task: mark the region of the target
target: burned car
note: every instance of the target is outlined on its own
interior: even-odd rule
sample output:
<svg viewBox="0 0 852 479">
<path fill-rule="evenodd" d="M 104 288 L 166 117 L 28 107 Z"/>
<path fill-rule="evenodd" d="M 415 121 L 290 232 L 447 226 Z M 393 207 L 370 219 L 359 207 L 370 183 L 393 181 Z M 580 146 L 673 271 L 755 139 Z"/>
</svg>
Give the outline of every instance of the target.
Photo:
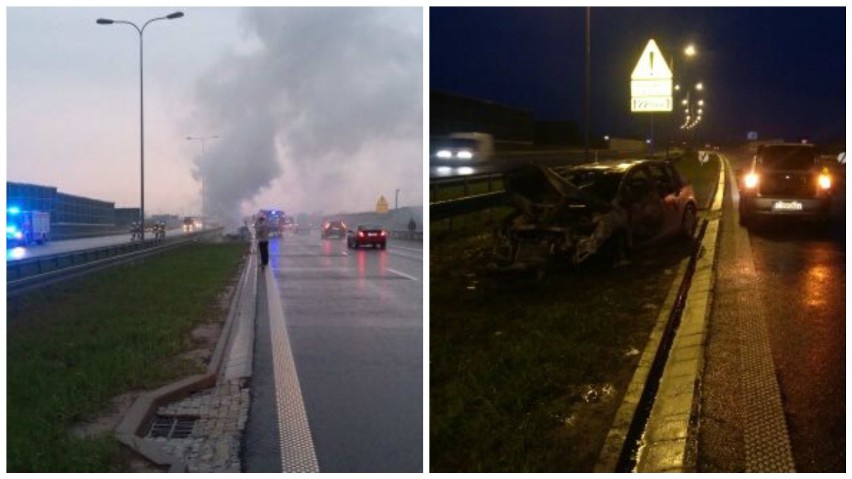
<svg viewBox="0 0 852 479">
<path fill-rule="evenodd" d="M 697 226 L 696 205 L 692 186 L 665 160 L 614 160 L 591 164 L 559 167 L 545 167 L 529 164 L 505 175 L 505 186 L 516 209 L 505 218 L 495 232 L 495 268 L 500 270 L 540 268 L 555 258 L 562 258 L 574 265 L 580 264 L 593 255 L 605 253 L 616 263 L 625 259 L 633 247 L 680 235 L 691 238 Z"/>
</svg>

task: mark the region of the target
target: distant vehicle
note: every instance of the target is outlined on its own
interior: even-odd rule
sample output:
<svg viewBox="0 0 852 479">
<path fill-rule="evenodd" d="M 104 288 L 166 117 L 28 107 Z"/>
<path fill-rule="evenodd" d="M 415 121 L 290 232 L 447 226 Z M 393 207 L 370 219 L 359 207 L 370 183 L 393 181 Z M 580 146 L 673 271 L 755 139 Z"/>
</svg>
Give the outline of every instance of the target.
<svg viewBox="0 0 852 479">
<path fill-rule="evenodd" d="M 196 222 L 194 218 L 190 217 L 185 217 L 183 221 L 183 225 L 182 227 L 184 232 L 190 232 L 195 231 L 196 227 Z"/>
<path fill-rule="evenodd" d="M 692 185 L 688 183 L 670 163 L 662 160 L 605 160 L 599 163 L 549 168 L 530 164 L 505 175 L 506 191 L 512 194 L 516 207 L 502 222 L 495 234 L 494 254 L 496 262 L 494 268 L 500 270 L 541 270 L 552 260 L 565 260 L 574 265 L 580 264 L 596 253 L 607 255 L 614 265 L 629 257 L 632 247 L 678 236 L 692 239 L 697 225 L 696 206 Z"/>
<path fill-rule="evenodd" d="M 284 228 L 284 221 L 285 215 L 283 211 L 275 209 L 268 209 L 264 210 L 262 209 L 258 213 L 265 217 L 269 230 L 270 237 L 276 237 L 281 236 Z"/>
<path fill-rule="evenodd" d="M 295 218 L 291 216 L 283 216 L 281 222 L 281 232 L 294 232 L 297 225 L 296 226 Z"/>
<path fill-rule="evenodd" d="M 345 238 L 347 234 L 347 228 L 346 224 L 342 221 L 338 220 L 328 221 L 324 223 L 322 232 L 321 233 L 321 239 L 327 239 L 333 237 L 340 239 Z"/>
<path fill-rule="evenodd" d="M 43 244 L 48 241 L 50 233 L 50 216 L 48 212 L 38 211 L 22 211 L 18 208 L 13 206 L 7 209 L 7 225 L 6 229 L 7 241 L 7 248 L 17 246 L 27 246 L 35 243 L 39 244 Z"/>
<path fill-rule="evenodd" d="M 369 245 L 384 250 L 386 247 L 387 237 L 387 233 L 380 225 L 370 224 L 358 225 L 354 231 L 347 231 L 347 246 L 351 249 L 356 249 L 360 247 Z"/>
<path fill-rule="evenodd" d="M 820 219 L 830 218 L 833 179 L 829 169 L 821 166 L 819 153 L 813 144 L 788 143 L 760 145 L 753 159 L 751 169 L 741 178 L 739 212 L 741 225 L 749 225 L 756 217 L 783 216 L 809 217 Z"/>
<path fill-rule="evenodd" d="M 440 161 L 449 161 L 467 163 L 482 161 L 486 160 L 493 156 L 494 152 L 494 144 L 492 135 L 485 133 L 472 132 L 470 133 L 453 133 L 446 137 L 437 137 L 432 139 L 432 159 Z"/>
</svg>

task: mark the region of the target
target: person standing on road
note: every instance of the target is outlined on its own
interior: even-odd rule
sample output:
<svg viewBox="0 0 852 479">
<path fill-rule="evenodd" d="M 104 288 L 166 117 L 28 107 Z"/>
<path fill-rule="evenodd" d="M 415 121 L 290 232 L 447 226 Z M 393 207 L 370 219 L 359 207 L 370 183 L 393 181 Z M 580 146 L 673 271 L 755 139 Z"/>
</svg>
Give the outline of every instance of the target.
<svg viewBox="0 0 852 479">
<path fill-rule="evenodd" d="M 261 255 L 261 264 L 263 270 L 268 263 L 268 255 L 269 227 L 265 220 L 265 216 L 259 216 L 255 225 L 255 233 L 258 244 L 258 248 Z"/>
</svg>

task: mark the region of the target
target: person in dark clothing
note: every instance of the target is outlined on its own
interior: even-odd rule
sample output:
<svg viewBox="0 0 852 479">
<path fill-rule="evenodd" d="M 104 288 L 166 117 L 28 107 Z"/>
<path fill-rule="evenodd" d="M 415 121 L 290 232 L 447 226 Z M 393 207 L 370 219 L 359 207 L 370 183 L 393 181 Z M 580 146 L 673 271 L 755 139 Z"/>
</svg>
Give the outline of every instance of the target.
<svg viewBox="0 0 852 479">
<path fill-rule="evenodd" d="M 264 216 L 259 216 L 255 225 L 255 232 L 259 250 L 261 255 L 261 265 L 264 270 L 268 262 L 269 256 L 268 252 L 269 228 Z"/>
</svg>

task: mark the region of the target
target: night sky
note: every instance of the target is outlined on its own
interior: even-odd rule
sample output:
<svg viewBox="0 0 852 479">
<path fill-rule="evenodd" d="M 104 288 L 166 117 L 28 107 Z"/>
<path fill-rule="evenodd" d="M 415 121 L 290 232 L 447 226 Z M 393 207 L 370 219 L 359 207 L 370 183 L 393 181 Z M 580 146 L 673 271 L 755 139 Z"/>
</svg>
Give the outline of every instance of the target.
<svg viewBox="0 0 852 479">
<path fill-rule="evenodd" d="M 655 39 L 667 61 L 675 53 L 675 82 L 693 83 L 701 80 L 705 86 L 705 118 L 696 131 L 704 139 L 719 141 L 745 140 L 748 131 L 757 131 L 761 138 L 808 139 L 819 142 L 845 139 L 845 8 L 639 8 L 591 8 L 592 136 L 647 136 L 652 126 L 648 114 L 630 113 L 630 75 L 650 37 Z M 430 88 L 532 109 L 537 120 L 577 120 L 582 132 L 585 83 L 585 8 L 430 8 Z M 683 113 L 655 113 L 655 130 L 659 138 L 675 131 L 683 118 Z M 695 43 L 699 54 L 688 60 L 681 51 L 688 43 Z"/>
</svg>

